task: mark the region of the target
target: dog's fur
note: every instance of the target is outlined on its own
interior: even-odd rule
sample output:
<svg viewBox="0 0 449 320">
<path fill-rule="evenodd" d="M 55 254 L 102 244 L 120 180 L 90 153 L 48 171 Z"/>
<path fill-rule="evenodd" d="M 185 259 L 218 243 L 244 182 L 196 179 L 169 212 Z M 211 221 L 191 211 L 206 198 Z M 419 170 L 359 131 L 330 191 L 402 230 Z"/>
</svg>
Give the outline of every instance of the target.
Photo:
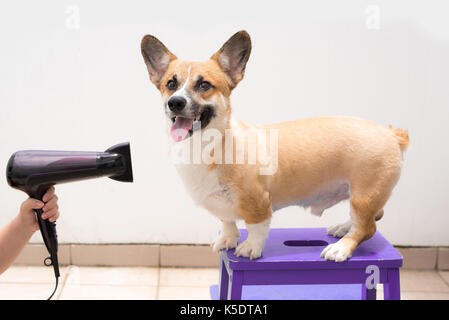
<svg viewBox="0 0 449 320">
<path fill-rule="evenodd" d="M 236 248 L 236 254 L 254 259 L 261 256 L 269 228 L 272 211 L 291 205 L 310 207 L 313 214 L 321 215 L 324 210 L 343 200 L 350 199 L 350 220 L 340 225 L 328 228 L 328 233 L 341 239 L 323 249 L 322 256 L 325 260 L 343 261 L 350 257 L 355 248 L 362 242 L 372 237 L 376 230 L 376 221 L 383 216 L 383 208 L 400 176 L 403 154 L 410 140 L 406 131 L 382 126 L 366 120 L 348 117 L 318 117 L 260 126 L 256 126 L 234 119 L 231 112 L 230 93 L 242 79 L 251 50 L 250 36 L 243 30 L 233 35 L 209 60 L 202 62 L 188 62 L 179 60 L 155 37 L 148 35 L 141 41 L 141 50 L 152 81 L 161 92 L 169 129 L 176 116 L 202 120 L 202 128 L 213 128 L 224 134 L 226 129 L 237 137 L 253 133 L 257 130 L 278 130 L 278 169 L 271 175 L 259 175 L 260 164 L 228 164 L 218 163 L 177 165 L 178 170 L 193 200 L 223 221 L 222 235 L 214 242 L 214 250 Z M 166 105 L 172 96 L 184 97 L 187 102 L 183 110 L 174 112 Z M 238 245 L 239 233 L 235 223 L 239 219 L 244 219 L 249 233 L 247 240 Z M 169 80 L 176 80 L 176 86 L 169 87 Z M 198 134 L 192 129 L 191 136 Z M 187 137 L 182 144 L 193 137 Z"/>
</svg>

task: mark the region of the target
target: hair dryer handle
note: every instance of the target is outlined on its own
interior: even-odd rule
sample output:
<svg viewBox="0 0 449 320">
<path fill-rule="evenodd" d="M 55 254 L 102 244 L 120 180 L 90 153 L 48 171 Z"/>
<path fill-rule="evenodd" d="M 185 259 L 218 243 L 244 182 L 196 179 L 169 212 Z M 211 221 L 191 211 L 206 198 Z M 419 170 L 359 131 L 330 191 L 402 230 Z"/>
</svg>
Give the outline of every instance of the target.
<svg viewBox="0 0 449 320">
<path fill-rule="evenodd" d="M 50 257 L 47 257 L 44 261 L 45 266 L 53 266 L 56 277 L 60 277 L 59 268 L 58 258 L 57 256 L 58 246 L 56 228 L 56 222 L 51 222 L 47 219 L 46 221 L 41 217 L 43 213 L 43 209 L 34 209 L 38 223 L 45 245 L 47 249 L 50 254 Z"/>
</svg>

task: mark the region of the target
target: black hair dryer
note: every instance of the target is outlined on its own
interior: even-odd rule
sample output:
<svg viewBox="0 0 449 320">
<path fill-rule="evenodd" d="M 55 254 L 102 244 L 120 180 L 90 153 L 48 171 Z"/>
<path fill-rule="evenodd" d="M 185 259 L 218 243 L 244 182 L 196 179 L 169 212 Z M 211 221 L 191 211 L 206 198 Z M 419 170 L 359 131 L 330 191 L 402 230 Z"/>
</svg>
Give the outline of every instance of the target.
<svg viewBox="0 0 449 320">
<path fill-rule="evenodd" d="M 106 177 L 123 182 L 132 182 L 133 178 L 129 143 L 121 143 L 110 148 L 103 152 L 57 151 L 26 150 L 14 153 L 10 158 L 7 165 L 6 173 L 8 184 L 12 187 L 26 192 L 30 197 L 41 200 L 46 191 L 52 186 L 57 184 L 102 177 Z M 50 255 L 44 261 L 45 266 L 53 266 L 56 280 L 55 290 L 49 298 L 50 299 L 56 291 L 58 283 L 59 272 L 58 255 L 58 244 L 55 223 L 41 218 L 42 210 L 38 208 L 35 213 L 45 245 Z"/>
</svg>

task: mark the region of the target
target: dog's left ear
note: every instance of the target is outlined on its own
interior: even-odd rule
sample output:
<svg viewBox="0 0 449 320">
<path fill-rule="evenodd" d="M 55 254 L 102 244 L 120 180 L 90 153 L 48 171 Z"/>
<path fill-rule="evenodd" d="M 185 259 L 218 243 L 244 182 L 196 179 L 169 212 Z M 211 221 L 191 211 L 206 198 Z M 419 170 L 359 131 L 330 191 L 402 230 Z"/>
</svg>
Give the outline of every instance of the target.
<svg viewBox="0 0 449 320">
<path fill-rule="evenodd" d="M 247 61 L 248 61 L 251 51 L 251 40 L 249 34 L 245 31 L 240 31 L 235 34 L 222 46 L 220 50 L 211 57 L 211 59 L 216 60 L 223 71 L 228 75 L 232 82 L 232 88 L 234 88 L 243 78 Z"/>
<path fill-rule="evenodd" d="M 161 79 L 164 76 L 171 61 L 172 61 L 178 58 L 173 54 L 166 48 L 164 44 L 155 37 L 150 35 L 145 35 L 141 42 L 141 51 L 148 70 L 150 76 L 150 80 L 159 88 Z"/>
</svg>

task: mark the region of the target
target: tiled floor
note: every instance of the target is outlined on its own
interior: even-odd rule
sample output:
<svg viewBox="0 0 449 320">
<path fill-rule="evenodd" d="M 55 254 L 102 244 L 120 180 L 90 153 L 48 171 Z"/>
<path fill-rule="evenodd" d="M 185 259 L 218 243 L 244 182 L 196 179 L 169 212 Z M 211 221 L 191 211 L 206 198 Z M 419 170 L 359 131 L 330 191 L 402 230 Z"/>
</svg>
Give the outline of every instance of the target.
<svg viewBox="0 0 449 320">
<path fill-rule="evenodd" d="M 112 267 L 87 267 L 69 266 L 61 269 L 60 283 L 55 299 L 200 299 L 209 299 L 209 285 L 217 283 L 218 278 L 218 269 L 212 268 L 176 268 Z M 14 266 L 0 276 L 0 299 L 45 299 L 51 294 L 54 284 L 53 271 L 44 267 Z M 449 271 L 431 271 L 401 270 L 402 299 L 449 299 Z M 382 299 L 382 291 L 378 290 L 378 299 Z"/>
</svg>

